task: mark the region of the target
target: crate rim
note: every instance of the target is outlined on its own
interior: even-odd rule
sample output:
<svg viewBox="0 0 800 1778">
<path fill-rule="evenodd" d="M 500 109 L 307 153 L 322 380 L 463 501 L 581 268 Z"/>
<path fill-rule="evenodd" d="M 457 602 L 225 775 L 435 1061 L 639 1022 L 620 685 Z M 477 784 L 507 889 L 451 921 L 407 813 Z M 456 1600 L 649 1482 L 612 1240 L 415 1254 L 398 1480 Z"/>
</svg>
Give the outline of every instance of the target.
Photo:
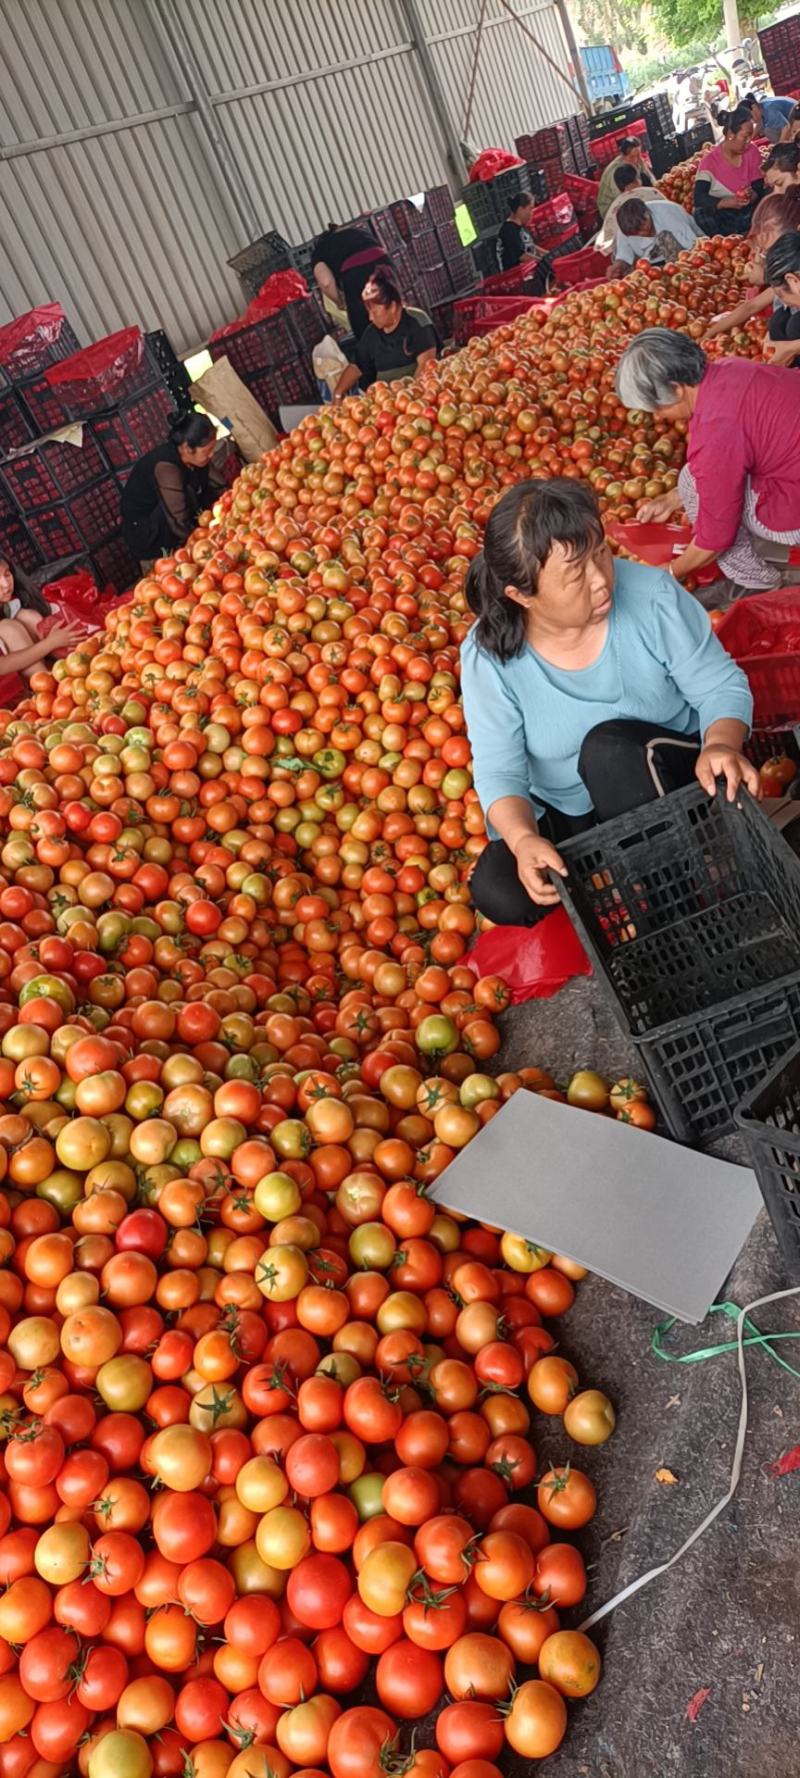
<svg viewBox="0 0 800 1778">
<path fill-rule="evenodd" d="M 800 983 L 800 967 L 744 993 L 738 993 L 697 1010 L 641 1031 L 632 1030 L 627 1013 L 609 977 L 607 954 L 599 950 L 592 935 L 588 931 L 561 877 L 550 873 L 568 917 L 575 927 L 609 998 L 613 1001 L 615 1015 L 632 1042 L 639 1046 L 661 1043 L 682 1032 L 688 1023 L 699 1024 L 710 1018 L 722 1017 L 744 1003 L 750 1004 L 759 997 L 784 991 Z M 674 806 L 678 799 L 687 804 L 699 801 L 700 787 L 691 785 L 641 806 L 643 810 L 656 810 L 660 802 L 671 802 Z M 576 849 L 604 827 L 614 823 L 603 823 L 560 845 L 559 850 L 568 864 L 571 848 Z M 737 806 L 761 813 L 757 801 L 742 787 L 739 794 L 743 802 Z M 795 872 L 800 884 L 800 861 L 787 846 L 787 867 Z M 723 782 L 718 780 L 716 799 L 722 807 L 733 809 L 738 805 L 728 804 Z"/>
<path fill-rule="evenodd" d="M 782 1131 L 775 1125 L 763 1122 L 753 1111 L 753 1104 L 775 1084 L 782 1073 L 793 1064 L 800 1066 L 800 1041 L 787 1051 L 783 1058 L 772 1067 L 756 1087 L 752 1089 L 740 1100 L 733 1113 L 735 1123 L 743 1132 L 761 1136 L 770 1141 L 780 1138 L 780 1145 L 800 1157 L 800 1134 Z"/>
</svg>

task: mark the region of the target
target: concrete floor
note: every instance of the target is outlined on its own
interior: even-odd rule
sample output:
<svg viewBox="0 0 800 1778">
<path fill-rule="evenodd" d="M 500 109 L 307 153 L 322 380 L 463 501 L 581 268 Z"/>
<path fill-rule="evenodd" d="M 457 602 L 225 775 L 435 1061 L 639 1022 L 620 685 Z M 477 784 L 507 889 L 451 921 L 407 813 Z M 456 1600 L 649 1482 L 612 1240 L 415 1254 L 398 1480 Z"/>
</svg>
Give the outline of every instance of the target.
<svg viewBox="0 0 800 1778">
<path fill-rule="evenodd" d="M 606 1663 L 602 1684 L 592 1699 L 571 1705 L 568 1738 L 546 1767 L 548 1778 L 759 1778 L 800 1778 L 800 1744 L 795 1677 L 800 1623 L 800 1473 L 772 1480 L 764 1468 L 800 1440 L 800 1386 L 757 1348 L 749 1357 L 750 1419 L 742 1481 L 733 1503 L 678 1566 L 615 1612 L 595 1633 Z M 727 1488 L 740 1407 L 735 1355 L 689 1366 L 665 1363 L 650 1351 L 657 1313 L 632 1297 L 593 1277 L 580 1286 L 574 1308 L 559 1324 L 563 1349 L 589 1384 L 606 1389 L 618 1409 L 618 1430 L 606 1448 L 586 1453 L 584 1465 L 598 1486 L 599 1514 L 580 1540 L 591 1569 L 587 1606 L 572 1615 L 574 1623 L 675 1550 Z M 542 1065 L 563 1079 L 576 1065 L 590 1065 L 609 1075 L 635 1070 L 635 1058 L 594 980 L 576 980 L 551 1001 L 526 1003 L 505 1015 L 501 1066 Z M 786 1275 L 765 1212 L 759 1219 L 723 1293 L 739 1305 L 797 1281 Z M 685 1352 L 732 1338 L 735 1324 L 714 1315 L 701 1328 L 675 1328 L 670 1347 Z M 568 1455 L 557 1424 L 538 1418 L 534 1430 L 540 1469 Z M 755 1320 L 764 1330 L 800 1329 L 800 1298 L 764 1311 Z M 693 1722 L 686 1715 L 689 1702 L 705 1687 L 710 1693 Z M 511 1758 L 505 1766 L 510 1778 L 523 1778 L 533 1767 Z M 800 1342 L 782 1349 L 800 1371 Z M 724 1145 L 728 1157 L 745 1159 L 733 1137 Z M 674 1485 L 655 1480 L 659 1468 L 673 1472 Z"/>
</svg>

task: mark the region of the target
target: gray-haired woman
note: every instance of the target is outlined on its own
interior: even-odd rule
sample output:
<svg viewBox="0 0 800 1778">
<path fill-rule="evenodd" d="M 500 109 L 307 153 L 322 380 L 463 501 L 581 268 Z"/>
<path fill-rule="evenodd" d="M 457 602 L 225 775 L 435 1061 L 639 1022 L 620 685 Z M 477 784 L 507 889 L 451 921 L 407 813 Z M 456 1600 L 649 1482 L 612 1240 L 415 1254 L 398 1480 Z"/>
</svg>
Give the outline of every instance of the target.
<svg viewBox="0 0 800 1778">
<path fill-rule="evenodd" d="M 755 539 L 767 540 L 786 546 L 800 543 L 800 378 L 791 370 L 733 358 L 711 363 L 695 340 L 667 329 L 651 328 L 636 336 L 624 351 L 617 370 L 616 389 L 625 407 L 650 411 L 669 421 L 688 421 L 687 460 L 673 494 L 645 504 L 636 515 L 642 520 L 664 520 L 682 504 L 693 525 L 693 540 L 671 567 L 676 578 L 683 580 L 717 557 L 725 576 L 750 591 L 780 585 L 780 571 L 757 554 Z"/>
</svg>

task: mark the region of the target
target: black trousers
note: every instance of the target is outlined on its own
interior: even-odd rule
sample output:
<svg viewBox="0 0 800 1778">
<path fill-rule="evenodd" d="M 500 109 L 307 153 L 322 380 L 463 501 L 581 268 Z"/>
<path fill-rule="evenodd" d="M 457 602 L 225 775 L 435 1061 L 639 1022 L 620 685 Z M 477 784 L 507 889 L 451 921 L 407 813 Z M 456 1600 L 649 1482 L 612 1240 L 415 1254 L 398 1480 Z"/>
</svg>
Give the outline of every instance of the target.
<svg viewBox="0 0 800 1778">
<path fill-rule="evenodd" d="M 592 800 L 591 812 L 572 817 L 556 809 L 548 809 L 538 825 L 543 836 L 556 845 L 592 827 L 692 783 L 700 744 L 698 736 L 684 736 L 640 720 L 614 719 L 595 726 L 584 739 L 578 761 L 579 774 Z M 490 842 L 481 855 L 469 882 L 474 906 L 496 925 L 531 926 L 553 909 L 535 904 L 519 880 L 515 857 L 503 840 Z"/>
</svg>

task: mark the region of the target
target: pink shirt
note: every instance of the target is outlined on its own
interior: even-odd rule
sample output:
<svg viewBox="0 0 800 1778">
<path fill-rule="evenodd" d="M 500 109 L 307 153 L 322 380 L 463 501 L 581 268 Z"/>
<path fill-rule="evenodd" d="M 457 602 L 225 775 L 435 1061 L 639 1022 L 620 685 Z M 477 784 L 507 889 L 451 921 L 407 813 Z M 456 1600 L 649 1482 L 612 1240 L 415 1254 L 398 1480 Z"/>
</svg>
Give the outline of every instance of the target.
<svg viewBox="0 0 800 1778">
<path fill-rule="evenodd" d="M 709 363 L 700 386 L 696 406 L 689 426 L 687 461 L 698 488 L 699 509 L 693 537 L 699 547 L 719 554 L 733 545 L 743 514 L 747 480 L 757 498 L 757 519 L 769 532 L 780 533 L 800 529 L 800 375 L 798 371 L 735 358 Z"/>
<path fill-rule="evenodd" d="M 698 173 L 707 172 L 732 195 L 746 188 L 762 177 L 762 155 L 751 141 L 739 165 L 735 166 L 723 152 L 721 146 L 714 146 L 702 159 L 698 168 Z"/>
</svg>

